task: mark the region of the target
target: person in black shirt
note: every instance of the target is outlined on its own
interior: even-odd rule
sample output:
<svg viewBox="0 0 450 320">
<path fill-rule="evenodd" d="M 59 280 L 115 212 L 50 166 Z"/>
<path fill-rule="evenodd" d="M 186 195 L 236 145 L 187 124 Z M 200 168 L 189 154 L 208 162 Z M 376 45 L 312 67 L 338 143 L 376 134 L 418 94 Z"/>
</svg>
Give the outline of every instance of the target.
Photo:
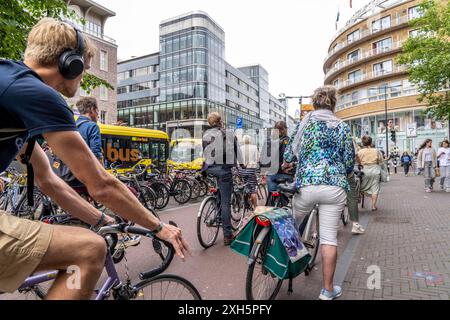
<svg viewBox="0 0 450 320">
<path fill-rule="evenodd" d="M 242 164 L 243 160 L 237 140 L 233 132 L 229 130 L 225 130 L 223 122 L 219 113 L 213 112 L 208 115 L 208 122 L 211 128 L 205 132 L 202 141 L 204 152 L 203 152 L 205 160 L 202 171 L 207 173 L 216 177 L 218 182 L 218 187 L 221 198 L 221 210 L 224 239 L 224 245 L 229 246 L 233 239 L 231 220 L 231 194 L 233 190 L 233 185 L 232 168 L 237 166 L 238 163 Z M 241 165 L 242 169 L 246 166 Z"/>
<path fill-rule="evenodd" d="M 84 184 L 93 198 L 121 216 L 157 233 L 158 237 L 171 243 L 180 257 L 184 259 L 184 252 L 189 249 L 178 228 L 164 224 L 143 207 L 131 192 L 118 180 L 106 172 L 77 131 L 73 113 L 62 96 L 73 97 L 79 88 L 84 71 L 88 69 L 94 52 L 90 44 L 75 27 L 51 18 L 44 18 L 30 31 L 24 61 L 0 60 L 0 173 L 6 169 L 15 157 L 27 154 L 34 171 L 35 182 L 42 192 L 48 195 L 66 211 L 97 228 L 115 221 L 101 213 L 85 201 L 62 180 L 53 173 L 47 157 L 39 145 L 34 143 L 35 139 L 43 137 L 56 155 L 66 164 L 78 180 Z M 14 292 L 28 276 L 34 272 L 54 269 L 64 271 L 68 266 L 77 265 L 80 269 L 81 288 L 70 289 L 65 285 L 70 274 L 61 271 L 48 292 L 46 299 L 87 299 L 92 295 L 94 287 L 103 270 L 106 251 L 105 239 L 86 229 L 53 225 L 21 219 L 0 210 L 0 292 Z"/>
<path fill-rule="evenodd" d="M 278 130 L 278 141 L 272 141 L 279 144 L 278 155 L 278 169 L 276 174 L 270 175 L 267 178 L 268 192 L 274 192 L 278 190 L 278 186 L 276 182 L 277 179 L 292 178 L 295 171 L 292 164 L 285 164 L 285 167 L 283 167 L 284 159 L 284 154 L 287 146 L 289 142 L 289 138 L 287 134 L 287 126 L 284 121 L 280 121 L 275 124 L 274 129 Z"/>
</svg>

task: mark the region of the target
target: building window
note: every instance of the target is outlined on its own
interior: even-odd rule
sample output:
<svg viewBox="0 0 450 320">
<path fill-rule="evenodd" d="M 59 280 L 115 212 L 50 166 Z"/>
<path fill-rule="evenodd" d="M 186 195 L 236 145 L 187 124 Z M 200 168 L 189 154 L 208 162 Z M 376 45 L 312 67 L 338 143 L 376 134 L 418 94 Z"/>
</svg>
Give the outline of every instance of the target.
<svg viewBox="0 0 450 320">
<path fill-rule="evenodd" d="M 419 17 L 423 16 L 423 12 L 421 11 L 419 6 L 414 6 L 416 7 L 409 8 L 408 11 L 408 16 L 409 20 L 414 20 L 412 19 L 421 18 Z"/>
<path fill-rule="evenodd" d="M 339 79 L 338 79 L 334 81 L 334 85 L 337 89 L 338 87 L 339 89 L 340 83 Z"/>
<path fill-rule="evenodd" d="M 373 67 L 374 76 L 380 76 L 386 74 L 392 73 L 393 69 L 392 66 L 393 68 L 392 60 L 388 60 L 380 63 L 374 64 Z"/>
<path fill-rule="evenodd" d="M 356 62 L 358 59 L 359 61 L 360 51 L 359 49 L 354 51 L 350 53 L 349 53 L 347 57 L 350 63 Z"/>
<path fill-rule="evenodd" d="M 100 50 L 100 70 L 104 71 L 108 71 L 108 52 L 103 50 Z"/>
<path fill-rule="evenodd" d="M 101 110 L 100 113 L 100 122 L 104 124 L 106 123 L 106 114 L 107 112 L 103 110 Z"/>
<path fill-rule="evenodd" d="M 392 38 L 388 38 L 381 40 L 374 43 L 373 42 L 372 46 L 374 54 L 377 54 L 382 53 L 388 51 L 392 49 Z"/>
<path fill-rule="evenodd" d="M 105 86 L 101 85 L 103 86 L 100 86 L 100 99 L 103 101 L 107 101 L 108 99 L 108 90 Z"/>
<path fill-rule="evenodd" d="M 386 17 L 376 20 L 372 22 L 372 32 L 376 32 L 389 28 L 391 25 L 391 18 L 390 16 L 386 16 Z"/>
<path fill-rule="evenodd" d="M 362 74 L 361 70 L 356 70 L 356 71 L 349 73 L 348 76 L 349 84 L 352 84 L 360 81 L 361 79 Z"/>
<path fill-rule="evenodd" d="M 86 91 L 81 87 L 80 86 L 79 95 L 82 97 L 89 97 L 90 95 L 91 94 Z"/>
<path fill-rule="evenodd" d="M 360 39 L 360 31 L 359 29 L 351 33 L 347 36 L 347 39 L 348 43 L 351 43 Z"/>
</svg>

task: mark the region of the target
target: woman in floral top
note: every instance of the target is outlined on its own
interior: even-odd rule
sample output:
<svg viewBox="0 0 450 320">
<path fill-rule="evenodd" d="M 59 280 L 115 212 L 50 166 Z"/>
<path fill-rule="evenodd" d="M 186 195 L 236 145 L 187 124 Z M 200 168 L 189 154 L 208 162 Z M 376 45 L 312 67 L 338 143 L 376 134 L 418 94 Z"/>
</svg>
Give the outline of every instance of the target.
<svg viewBox="0 0 450 320">
<path fill-rule="evenodd" d="M 342 295 L 342 289 L 338 286 L 333 286 L 333 280 L 337 257 L 337 236 L 340 216 L 345 207 L 347 196 L 346 192 L 350 191 L 346 175 L 352 171 L 354 166 L 355 152 L 349 127 L 343 121 L 336 117 L 334 113 L 337 97 L 336 89 L 331 86 L 325 86 L 317 89 L 313 96 L 313 103 L 315 110 L 307 115 L 297 127 L 292 135 L 284 156 L 286 162 L 285 167 L 296 158 L 298 159 L 296 178 L 296 183 L 301 192 L 294 199 L 294 210 L 298 221 L 310 212 L 317 203 L 319 205 L 320 219 L 320 239 L 323 269 L 324 286 L 318 298 L 324 300 L 332 300 Z"/>
</svg>

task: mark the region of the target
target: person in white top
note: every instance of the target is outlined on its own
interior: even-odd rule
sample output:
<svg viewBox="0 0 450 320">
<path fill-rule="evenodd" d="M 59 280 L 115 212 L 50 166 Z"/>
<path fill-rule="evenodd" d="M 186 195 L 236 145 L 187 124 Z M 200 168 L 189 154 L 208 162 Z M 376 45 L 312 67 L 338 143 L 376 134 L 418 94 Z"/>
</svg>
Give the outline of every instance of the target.
<svg viewBox="0 0 450 320">
<path fill-rule="evenodd" d="M 441 190 L 445 190 L 446 192 L 450 193 L 450 144 L 448 140 L 444 140 L 441 144 L 437 154 L 438 161 L 440 166 L 441 176 L 440 182 Z"/>
<path fill-rule="evenodd" d="M 257 178 L 256 171 L 258 167 L 260 162 L 258 149 L 256 145 L 251 144 L 252 140 L 248 134 L 243 137 L 243 142 L 244 144 L 240 147 L 242 156 L 244 163 L 245 169 L 240 168 L 239 171 L 240 176 L 243 177 L 244 181 L 247 185 L 251 194 L 251 201 L 254 209 L 257 205 L 257 196 L 256 192 L 257 184 Z"/>
<path fill-rule="evenodd" d="M 422 169 L 424 173 L 425 189 L 427 193 L 433 192 L 433 186 L 435 181 L 436 175 L 435 170 L 437 167 L 437 156 L 436 152 L 432 146 L 432 140 L 427 138 L 420 148 L 418 156 L 418 166 Z"/>
</svg>

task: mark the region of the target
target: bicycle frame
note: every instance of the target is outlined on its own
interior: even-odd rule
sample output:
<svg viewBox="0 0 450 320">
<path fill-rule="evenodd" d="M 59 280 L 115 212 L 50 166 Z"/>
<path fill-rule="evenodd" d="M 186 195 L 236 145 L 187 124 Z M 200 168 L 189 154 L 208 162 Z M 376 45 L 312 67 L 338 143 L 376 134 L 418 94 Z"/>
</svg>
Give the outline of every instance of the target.
<svg viewBox="0 0 450 320">
<path fill-rule="evenodd" d="M 96 300 L 102 300 L 106 298 L 109 293 L 114 287 L 118 287 L 121 283 L 113 261 L 111 256 L 109 252 L 106 256 L 105 263 L 105 268 L 107 272 L 108 277 L 101 287 L 95 299 Z M 51 271 L 45 273 L 29 277 L 25 281 L 18 290 L 20 291 L 30 287 L 32 287 L 45 282 L 53 280 L 58 276 L 59 271 Z"/>
</svg>

